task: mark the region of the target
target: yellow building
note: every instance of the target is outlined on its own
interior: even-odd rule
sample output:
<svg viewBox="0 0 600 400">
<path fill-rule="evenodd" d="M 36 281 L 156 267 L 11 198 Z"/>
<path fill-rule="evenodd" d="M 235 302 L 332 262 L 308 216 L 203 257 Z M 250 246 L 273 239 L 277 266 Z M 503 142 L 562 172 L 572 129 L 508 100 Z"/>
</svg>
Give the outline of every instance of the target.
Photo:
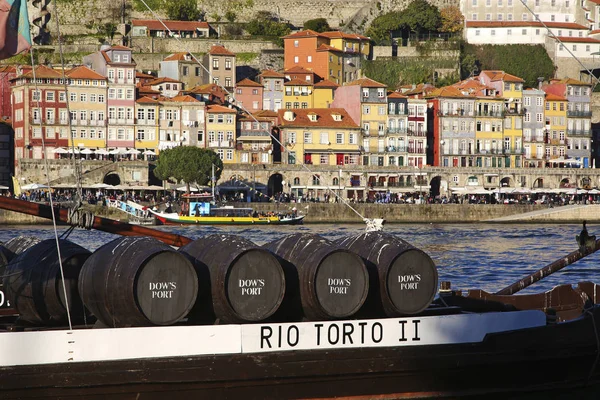
<svg viewBox="0 0 600 400">
<path fill-rule="evenodd" d="M 546 156 L 552 165 L 552 160 L 565 158 L 567 147 L 565 133 L 567 129 L 567 106 L 568 102 L 566 98 L 555 94 L 547 93 L 545 101 L 545 127 L 548 137 L 548 142 L 546 145 Z"/>
<path fill-rule="evenodd" d="M 67 72 L 69 88 L 68 95 L 72 133 L 69 137 L 68 144 L 69 148 L 74 145 L 82 151 L 90 153 L 94 150 L 107 147 L 106 137 L 107 87 L 107 78 L 84 66 L 78 66 Z M 57 117 L 61 121 L 67 121 L 67 111 L 62 109 Z"/>
<path fill-rule="evenodd" d="M 359 165 L 359 149 L 360 127 L 352 119 L 344 109 L 331 108 L 327 109 L 312 109 L 280 110 L 278 113 L 282 135 L 288 158 L 282 161 L 288 164 L 309 164 L 341 166 L 346 165 Z"/>
<path fill-rule="evenodd" d="M 216 152 L 225 164 L 239 163 L 238 162 L 235 150 L 236 140 L 236 111 L 227 107 L 216 105 L 210 105 L 206 107 L 206 121 L 207 147 Z"/>
<path fill-rule="evenodd" d="M 142 152 L 151 151 L 158 154 L 159 144 L 159 127 L 158 123 L 159 119 L 160 102 L 148 97 L 142 97 L 136 101 L 135 110 L 136 119 L 135 132 L 135 148 Z M 150 155 L 152 153 L 146 153 Z"/>
<path fill-rule="evenodd" d="M 297 78 L 284 83 L 284 108 L 289 109 L 304 109 L 313 108 L 313 84 L 308 81 Z"/>
<path fill-rule="evenodd" d="M 328 80 L 324 80 L 319 82 L 314 85 L 313 94 L 313 104 L 314 108 L 329 108 L 333 101 L 335 90 L 340 86 L 335 83 Z"/>
<path fill-rule="evenodd" d="M 494 167 L 505 167 L 503 151 L 504 125 L 504 102 L 502 98 L 495 97 L 495 93 L 490 96 L 480 96 L 475 99 L 475 149 L 478 156 L 476 162 L 476 166 L 485 168 Z"/>
</svg>

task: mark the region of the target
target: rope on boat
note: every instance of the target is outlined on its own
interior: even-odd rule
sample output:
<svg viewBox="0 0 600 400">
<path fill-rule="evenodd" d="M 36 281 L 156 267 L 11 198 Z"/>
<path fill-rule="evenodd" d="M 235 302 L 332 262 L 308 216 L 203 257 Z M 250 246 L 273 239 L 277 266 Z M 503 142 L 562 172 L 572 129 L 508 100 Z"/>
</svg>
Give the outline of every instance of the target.
<svg viewBox="0 0 600 400">
<path fill-rule="evenodd" d="M 80 207 L 74 207 L 69 209 L 68 218 L 67 222 L 73 227 L 78 227 L 86 229 L 91 230 L 94 221 L 94 217 L 95 217 L 93 213 L 85 210 L 79 206 Z"/>
</svg>

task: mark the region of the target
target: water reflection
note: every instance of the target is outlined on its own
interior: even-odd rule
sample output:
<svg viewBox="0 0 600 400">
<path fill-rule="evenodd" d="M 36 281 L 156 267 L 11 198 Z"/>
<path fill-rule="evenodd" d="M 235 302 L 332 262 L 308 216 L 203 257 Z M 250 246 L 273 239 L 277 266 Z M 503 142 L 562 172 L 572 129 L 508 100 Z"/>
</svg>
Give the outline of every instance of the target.
<svg viewBox="0 0 600 400">
<path fill-rule="evenodd" d="M 386 231 L 396 235 L 430 254 L 438 267 L 440 280 L 450 280 L 454 289 L 478 288 L 491 292 L 495 292 L 543 266 L 577 249 L 575 235 L 579 233 L 581 226 L 573 224 L 557 225 L 509 225 L 487 224 L 391 224 L 384 227 Z M 195 226 L 170 226 L 157 228 L 194 238 L 214 233 L 228 233 L 240 235 L 260 245 L 280 238 L 285 235 L 299 232 L 319 234 L 331 240 L 363 231 L 364 226 L 359 224 L 317 224 L 300 226 L 254 227 L 216 226 L 203 227 Z M 565 283 L 574 284 L 581 281 L 593 281 L 600 284 L 600 271 L 597 266 L 600 252 L 590 256 L 543 280 L 521 293 L 531 293 L 549 289 L 556 285 Z M 5 241 L 17 235 L 32 235 L 42 239 L 53 238 L 52 226 L 39 226 L 4 226 L 0 228 L 0 241 Z M 97 231 L 75 230 L 70 236 L 71 240 L 91 250 L 118 236 Z M 600 227 L 591 226 L 587 227 L 592 235 L 600 233 Z M 60 227 L 59 234 L 67 229 Z"/>
</svg>

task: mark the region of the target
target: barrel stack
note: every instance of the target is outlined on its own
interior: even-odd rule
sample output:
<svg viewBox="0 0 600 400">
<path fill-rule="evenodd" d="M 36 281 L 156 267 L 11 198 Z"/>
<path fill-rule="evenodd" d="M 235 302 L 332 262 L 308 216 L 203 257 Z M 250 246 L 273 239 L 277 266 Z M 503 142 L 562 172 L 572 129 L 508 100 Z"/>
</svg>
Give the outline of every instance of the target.
<svg viewBox="0 0 600 400">
<path fill-rule="evenodd" d="M 147 237 L 121 237 L 110 242 L 97 249 L 83 265 L 78 287 L 85 306 L 94 314 L 102 325 L 109 327 L 130 327 L 137 326 L 170 325 L 180 321 L 185 318 L 194 304 L 198 293 L 197 275 L 191 262 L 184 256 L 158 240 Z"/>
<path fill-rule="evenodd" d="M 368 293 L 369 279 L 366 267 L 362 259 L 351 251 L 347 250 L 320 236 L 312 234 L 291 234 L 279 240 L 268 243 L 263 246 L 278 256 L 285 268 L 288 285 L 285 302 L 281 317 L 287 320 L 296 320 L 300 319 L 317 320 L 338 319 L 352 317 L 363 305 Z"/>
<path fill-rule="evenodd" d="M 12 259 L 7 266 L 4 275 L 4 289 L 10 303 L 18 312 L 20 321 L 29 324 L 55 326 L 65 325 L 68 320 L 67 305 L 73 321 L 77 322 L 85 320 L 85 310 L 77 289 L 77 284 L 80 272 L 84 263 L 91 253 L 86 249 L 76 244 L 66 240 L 59 240 L 60 250 L 60 257 L 64 274 L 64 281 L 61 273 L 56 239 L 48 239 L 35 244 Z M 17 252 L 24 248 L 18 247 Z"/>
<path fill-rule="evenodd" d="M 0 286 L 2 282 L 2 278 L 6 266 L 10 261 L 18 255 L 22 253 L 34 245 L 40 242 L 41 240 L 35 237 L 23 236 L 19 236 L 11 239 L 5 243 L 0 243 Z"/>
<path fill-rule="evenodd" d="M 359 255 L 365 262 L 368 268 L 371 286 L 369 297 L 361 314 L 372 316 L 385 316 L 392 317 L 412 315 L 418 314 L 429 306 L 433 300 L 437 291 L 438 275 L 436 267 L 433 261 L 426 253 L 403 240 L 393 235 L 383 232 L 377 231 L 364 233 L 339 239 L 334 242 L 342 247 Z"/>
<path fill-rule="evenodd" d="M 239 236 L 222 234 L 213 234 L 198 239 L 180 248 L 180 252 L 189 256 L 194 260 L 196 269 L 200 279 L 210 284 L 210 291 L 212 299 L 199 299 L 198 303 L 190 315 L 203 315 L 207 307 L 212 307 L 210 311 L 215 319 L 220 323 L 243 323 L 265 321 L 272 317 L 278 310 L 283 300 L 286 289 L 286 281 L 283 268 L 274 255 L 250 241 Z"/>
</svg>

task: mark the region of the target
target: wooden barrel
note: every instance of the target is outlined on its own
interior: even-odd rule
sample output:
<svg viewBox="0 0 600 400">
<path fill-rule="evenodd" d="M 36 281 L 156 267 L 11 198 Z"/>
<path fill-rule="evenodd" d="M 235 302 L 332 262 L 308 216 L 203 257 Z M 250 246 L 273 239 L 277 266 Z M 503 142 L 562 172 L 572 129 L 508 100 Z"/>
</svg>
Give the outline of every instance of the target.
<svg viewBox="0 0 600 400">
<path fill-rule="evenodd" d="M 11 260 L 7 266 L 4 277 L 4 289 L 11 306 L 16 309 L 22 321 L 38 325 L 63 325 L 67 323 L 67 310 L 56 241 L 55 239 L 48 239 L 34 245 Z M 77 291 L 77 283 L 82 266 L 91 253 L 86 249 L 74 243 L 64 240 L 59 240 L 61 258 L 64 275 L 64 288 L 66 288 L 67 298 L 72 321 L 76 322 L 83 321 L 85 311 L 80 297 Z"/>
<path fill-rule="evenodd" d="M 234 323 L 255 322 L 267 320 L 278 310 L 283 300 L 286 288 L 286 283 L 283 268 L 274 255 L 250 241 L 238 236 L 222 234 L 213 234 L 196 240 L 180 248 L 180 252 L 187 254 L 195 260 L 199 276 L 206 276 L 211 286 L 213 314 L 221 322 Z"/>
<path fill-rule="evenodd" d="M 391 317 L 416 314 L 422 311 L 430 305 L 437 291 L 438 283 L 438 274 L 435 264 L 427 254 L 403 240 L 386 232 L 367 232 L 339 239 L 334 241 L 339 245 L 357 254 L 363 258 L 369 270 L 371 286 L 371 291 L 365 307 L 369 311 L 376 314 L 383 314 Z"/>
<path fill-rule="evenodd" d="M 79 291 L 84 303 L 103 325 L 110 327 L 121 327 L 175 324 L 186 316 L 196 300 L 198 287 L 196 274 L 190 261 L 169 246 L 155 239 L 147 237 L 121 237 L 110 242 L 97 249 L 84 264 L 79 281 Z"/>
<path fill-rule="evenodd" d="M 340 247 L 320 236 L 311 234 L 292 234 L 263 246 L 281 258 L 286 269 L 286 279 L 298 285 L 299 291 L 290 291 L 286 299 L 286 307 L 290 307 L 289 314 L 294 314 L 300 311 L 303 317 L 312 320 L 338 319 L 352 316 L 361 308 L 367 296 L 369 285 L 367 269 L 362 259 L 354 253 Z"/>
<path fill-rule="evenodd" d="M 34 245 L 40 242 L 41 240 L 35 237 L 23 236 L 19 236 L 11 239 L 5 243 L 0 243 L 0 283 L 2 282 L 2 278 L 6 265 L 16 256 L 22 253 Z"/>
</svg>

